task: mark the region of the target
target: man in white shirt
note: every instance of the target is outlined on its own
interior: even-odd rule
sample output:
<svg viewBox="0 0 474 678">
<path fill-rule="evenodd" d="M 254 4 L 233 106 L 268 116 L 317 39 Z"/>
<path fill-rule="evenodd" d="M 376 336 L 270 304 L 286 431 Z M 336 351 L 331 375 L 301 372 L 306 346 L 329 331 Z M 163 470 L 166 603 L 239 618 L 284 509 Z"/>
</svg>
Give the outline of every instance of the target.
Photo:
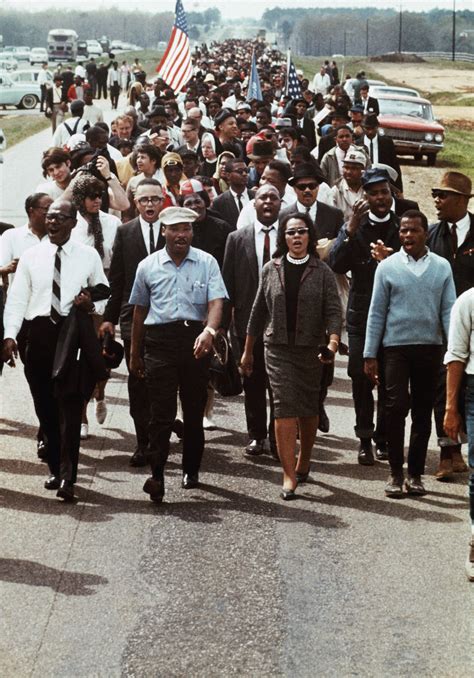
<svg viewBox="0 0 474 678">
<path fill-rule="evenodd" d="M 25 319 L 30 323 L 26 356 L 25 373 L 32 393 L 36 411 L 48 443 L 47 460 L 52 476 L 44 483 L 47 490 L 57 490 L 57 496 L 67 501 L 73 501 L 79 452 L 81 415 L 83 404 L 83 394 L 77 391 L 60 397 L 56 395 L 52 376 L 56 350 L 62 324 L 74 305 L 78 311 L 86 313 L 103 312 L 105 301 L 92 302 L 90 288 L 102 284 L 106 290 L 108 285 L 98 253 L 91 247 L 70 240 L 71 232 L 76 222 L 76 211 L 71 202 L 60 199 L 50 205 L 46 218 L 46 223 L 49 239 L 28 250 L 21 256 L 14 281 L 9 293 L 4 313 L 5 337 L 3 345 L 3 360 L 13 367 L 18 353 L 16 339 Z"/>
<path fill-rule="evenodd" d="M 276 187 L 268 183 L 258 189 L 255 199 L 255 215 L 252 225 L 230 233 L 227 240 L 222 273 L 230 301 L 225 310 L 224 325 L 228 326 L 232 314 L 234 330 L 242 352 L 245 344 L 246 330 L 252 307 L 257 291 L 263 266 L 269 261 L 275 251 L 278 225 L 278 216 L 281 205 L 280 193 Z M 266 396 L 267 382 L 263 348 L 263 340 L 260 336 L 254 346 L 254 369 L 251 376 L 243 378 L 246 418 L 249 441 L 245 451 L 246 456 L 256 456 L 263 453 L 265 441 L 269 433 L 271 452 L 276 455 L 276 447 L 274 435 L 272 398 L 270 393 L 270 425 L 267 427 Z"/>
<path fill-rule="evenodd" d="M 329 89 L 331 85 L 331 81 L 330 77 L 326 72 L 324 66 L 321 66 L 319 73 L 316 73 L 313 79 L 312 86 L 312 91 L 316 94 L 321 93 L 323 96 L 327 94 Z"/>
<path fill-rule="evenodd" d="M 37 82 L 40 87 L 41 94 L 40 107 L 40 112 L 44 112 L 46 105 L 47 101 L 47 97 L 48 85 L 52 85 L 53 77 L 51 73 L 48 69 L 48 62 L 43 62 L 42 67 L 38 74 Z"/>
<path fill-rule="evenodd" d="M 93 94 L 92 89 L 89 87 L 84 89 L 83 100 L 84 100 L 83 119 L 88 122 L 91 127 L 98 122 L 103 122 L 103 114 L 101 109 L 93 104 Z"/>
<path fill-rule="evenodd" d="M 73 134 L 84 133 L 90 126 L 87 120 L 83 118 L 84 110 L 84 101 L 78 99 L 71 102 L 70 106 L 70 110 L 73 117 L 62 123 L 58 126 L 53 136 L 52 145 L 56 147 L 62 147 L 66 145 L 69 139 Z"/>
</svg>

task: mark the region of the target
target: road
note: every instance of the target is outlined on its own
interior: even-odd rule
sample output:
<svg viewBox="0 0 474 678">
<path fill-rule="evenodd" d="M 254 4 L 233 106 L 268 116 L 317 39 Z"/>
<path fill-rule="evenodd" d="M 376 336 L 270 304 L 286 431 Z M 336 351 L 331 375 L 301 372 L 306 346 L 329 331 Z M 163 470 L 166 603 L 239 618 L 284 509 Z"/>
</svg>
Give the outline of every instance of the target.
<svg viewBox="0 0 474 678">
<path fill-rule="evenodd" d="M 250 461 L 242 455 L 246 441 L 242 397 L 216 401 L 217 430 L 208 434 L 200 489 L 189 491 L 180 489 L 180 444 L 174 441 L 167 473 L 166 501 L 161 507 L 151 503 L 141 489 L 148 472 L 129 468 L 128 459 L 134 448 L 124 367 L 113 373 L 107 388 L 109 414 L 103 427 L 96 425 L 90 411 L 92 437 L 82 446 L 76 505 L 64 505 L 42 487 L 46 472 L 34 453 L 35 417 L 21 366 L 4 370 L 0 400 L 2 452 L 0 456 L 2 524 L 0 536 L 0 674 L 8 678 L 39 677 L 257 676 L 326 677 L 364 676 L 370 678 L 408 676 L 466 678 L 473 675 L 474 587 L 465 580 L 464 565 L 469 535 L 465 475 L 449 485 L 432 480 L 437 458 L 433 436 L 425 480 L 430 494 L 420 499 L 387 500 L 382 492 L 388 472 L 386 462 L 368 468 L 357 465 L 353 430 L 353 411 L 345 359 L 340 359 L 328 400 L 331 432 L 319 437 L 313 452 L 312 481 L 298 488 L 299 501 L 286 503 L 279 500 L 280 468 L 268 455 Z M 16 206 L 20 194 L 30 192 L 47 132 L 9 151 L 6 177 Z"/>
</svg>

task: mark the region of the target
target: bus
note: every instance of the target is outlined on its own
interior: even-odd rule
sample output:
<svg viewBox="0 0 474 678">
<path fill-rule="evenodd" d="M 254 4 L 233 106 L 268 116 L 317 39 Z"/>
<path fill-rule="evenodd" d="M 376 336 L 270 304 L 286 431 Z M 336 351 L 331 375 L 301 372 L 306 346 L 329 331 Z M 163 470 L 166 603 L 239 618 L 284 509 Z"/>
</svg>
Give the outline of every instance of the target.
<svg viewBox="0 0 474 678">
<path fill-rule="evenodd" d="M 75 30 L 69 29 L 54 29 L 49 31 L 47 40 L 48 58 L 51 61 L 57 60 L 62 61 L 75 61 L 77 56 L 78 39 L 78 35 Z"/>
</svg>

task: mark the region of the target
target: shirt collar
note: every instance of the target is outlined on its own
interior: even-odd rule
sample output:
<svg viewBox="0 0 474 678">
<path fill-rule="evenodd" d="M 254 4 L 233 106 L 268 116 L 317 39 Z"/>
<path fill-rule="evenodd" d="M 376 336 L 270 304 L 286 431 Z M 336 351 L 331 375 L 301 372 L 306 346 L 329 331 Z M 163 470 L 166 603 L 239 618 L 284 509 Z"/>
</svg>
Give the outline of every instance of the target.
<svg viewBox="0 0 474 678">
<path fill-rule="evenodd" d="M 237 194 L 229 185 L 229 190 L 233 197 L 237 200 L 239 196 L 238 192 Z M 244 191 L 240 194 L 241 200 L 245 197 L 247 197 L 246 190 L 245 188 Z"/>
<path fill-rule="evenodd" d="M 140 224 L 142 228 L 148 229 L 150 225 L 150 223 L 144 220 L 140 214 L 139 216 Z M 159 224 L 159 219 L 157 219 L 153 224 L 154 227 Z"/>
<path fill-rule="evenodd" d="M 307 207 L 298 201 L 297 202 L 297 208 L 298 212 L 302 213 L 306 213 Z M 309 210 L 309 214 L 313 214 L 317 209 L 317 200 L 310 206 Z"/>
<path fill-rule="evenodd" d="M 462 230 L 471 228 L 470 227 L 470 216 L 468 212 L 466 212 L 465 216 L 461 219 L 456 222 L 456 225 L 457 229 L 461 229 Z M 448 222 L 449 227 L 451 228 L 454 222 Z"/>
<path fill-rule="evenodd" d="M 256 219 L 255 222 L 254 228 L 256 233 L 260 233 L 261 232 L 265 229 L 269 228 L 269 226 L 264 225 Z M 276 230 L 278 229 L 278 220 L 277 220 L 270 226 Z"/>
<path fill-rule="evenodd" d="M 417 260 L 416 260 L 404 250 L 403 246 L 400 251 L 406 263 L 411 262 L 417 263 L 421 261 L 425 261 L 428 257 L 430 255 L 430 251 L 428 247 L 426 247 L 426 253 L 421 257 Z"/>
<path fill-rule="evenodd" d="M 389 221 L 391 217 L 391 212 L 388 213 L 385 218 L 380 218 L 375 215 L 370 211 L 368 213 L 368 217 L 371 222 L 378 223 L 385 223 Z"/>
<path fill-rule="evenodd" d="M 167 262 L 171 262 L 175 265 L 167 250 L 166 246 L 158 251 L 159 260 L 160 264 L 166 263 Z M 196 248 L 190 247 L 188 252 L 186 256 L 181 263 L 187 260 L 194 261 L 198 261 L 198 256 Z"/>
</svg>

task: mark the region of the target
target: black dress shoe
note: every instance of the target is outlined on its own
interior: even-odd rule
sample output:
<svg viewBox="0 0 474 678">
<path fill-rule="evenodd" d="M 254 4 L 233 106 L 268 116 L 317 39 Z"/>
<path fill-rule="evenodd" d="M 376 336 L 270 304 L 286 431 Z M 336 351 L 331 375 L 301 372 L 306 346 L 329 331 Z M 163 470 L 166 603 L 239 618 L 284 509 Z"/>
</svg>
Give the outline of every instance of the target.
<svg viewBox="0 0 474 678">
<path fill-rule="evenodd" d="M 298 484 L 301 484 L 307 482 L 308 479 L 310 474 L 310 470 L 309 470 L 305 473 L 296 473 L 296 477 Z"/>
<path fill-rule="evenodd" d="M 143 487 L 144 492 L 150 495 L 151 500 L 156 503 L 161 503 L 163 499 L 165 491 L 164 484 L 164 479 L 148 478 L 145 483 Z"/>
<path fill-rule="evenodd" d="M 246 447 L 244 454 L 251 457 L 256 456 L 263 454 L 264 450 L 264 440 L 252 439 Z"/>
<path fill-rule="evenodd" d="M 199 478 L 198 474 L 184 474 L 182 480 L 182 487 L 185 489 L 190 489 L 195 488 L 199 486 Z"/>
<path fill-rule="evenodd" d="M 174 432 L 179 439 L 183 439 L 184 435 L 184 426 L 183 422 L 179 419 L 175 419 L 175 420 L 172 427 L 172 432 Z"/>
<path fill-rule="evenodd" d="M 65 480 L 61 480 L 56 496 L 62 499 L 66 502 L 70 502 L 74 501 L 74 484 L 70 482 Z"/>
<path fill-rule="evenodd" d="M 358 463 L 361 465 L 374 465 L 375 462 L 371 442 L 362 442 L 359 448 L 358 455 Z"/>
<path fill-rule="evenodd" d="M 376 445 L 376 447 L 375 458 L 379 461 L 388 461 L 389 457 L 388 455 L 387 444 L 385 443 L 380 443 Z"/>
<path fill-rule="evenodd" d="M 42 440 L 38 440 L 37 443 L 37 454 L 38 458 L 42 461 L 46 461 L 47 457 L 47 452 L 48 452 L 46 443 Z"/>
<path fill-rule="evenodd" d="M 60 479 L 56 476 L 52 475 L 45 481 L 44 485 L 45 489 L 50 490 L 55 490 L 59 489 L 60 485 Z"/>
<path fill-rule="evenodd" d="M 138 447 L 133 454 L 129 461 L 129 465 L 133 467 L 143 467 L 147 465 L 147 461 L 146 457 L 145 452 L 142 448 Z"/>
<path fill-rule="evenodd" d="M 282 489 L 280 496 L 284 501 L 288 501 L 293 500 L 297 498 L 297 495 L 295 494 L 295 490 L 290 490 Z"/>
<path fill-rule="evenodd" d="M 328 433 L 330 428 L 330 423 L 327 414 L 323 405 L 321 405 L 319 411 L 319 416 L 318 429 L 323 433 Z"/>
</svg>

